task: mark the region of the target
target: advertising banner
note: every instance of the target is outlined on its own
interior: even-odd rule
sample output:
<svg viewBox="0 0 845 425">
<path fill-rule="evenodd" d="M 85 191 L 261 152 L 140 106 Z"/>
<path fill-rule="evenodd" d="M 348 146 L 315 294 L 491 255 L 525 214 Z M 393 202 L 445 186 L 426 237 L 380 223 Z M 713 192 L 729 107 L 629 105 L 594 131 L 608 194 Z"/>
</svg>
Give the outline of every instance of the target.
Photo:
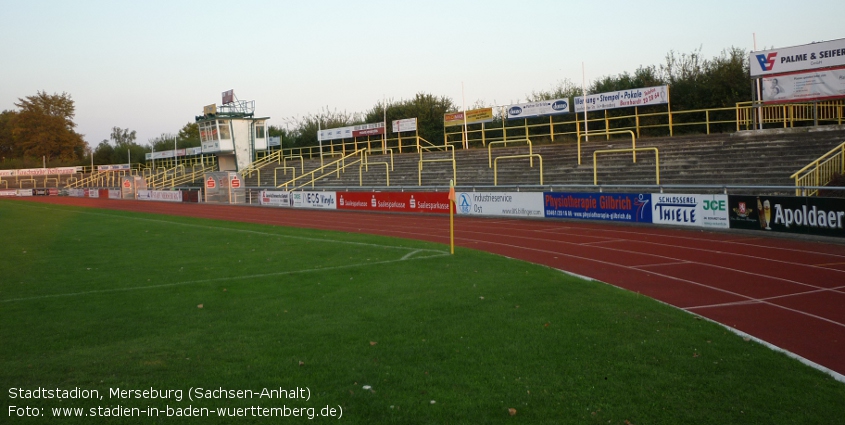
<svg viewBox="0 0 845 425">
<path fill-rule="evenodd" d="M 0 197 L 13 197 L 17 196 L 17 191 L 14 189 L 0 189 Z"/>
<path fill-rule="evenodd" d="M 68 175 L 76 173 L 80 171 L 81 167 L 58 167 L 56 168 L 39 168 L 27 169 L 11 170 L 15 173 L 12 175 L 23 176 L 33 176 L 56 175 Z"/>
<path fill-rule="evenodd" d="M 728 195 L 667 194 L 658 194 L 651 194 L 652 206 L 652 222 L 657 224 L 726 229 L 729 228 L 728 211 Z"/>
<path fill-rule="evenodd" d="M 344 127 L 332 129 L 320 130 L 318 135 L 319 139 L 325 141 L 341 139 L 350 138 L 354 137 L 353 134 L 354 126 L 348 126 Z"/>
<path fill-rule="evenodd" d="M 664 104 L 668 104 L 668 86 L 660 86 L 650 87 L 588 95 L 587 97 L 588 111 L 595 111 L 625 107 L 644 106 Z M 584 112 L 584 96 L 574 97 L 575 109 L 576 112 Z"/>
<path fill-rule="evenodd" d="M 8 177 L 15 176 L 17 170 L 0 170 L 0 177 Z"/>
<path fill-rule="evenodd" d="M 121 190 L 113 189 L 108 189 L 107 195 L 108 199 L 121 199 Z"/>
<path fill-rule="evenodd" d="M 337 209 L 336 198 L 336 192 L 292 192 L 293 203 L 293 207 L 300 208 L 329 209 Z"/>
<path fill-rule="evenodd" d="M 292 201 L 291 193 L 287 191 L 270 191 L 264 190 L 259 193 L 260 204 L 264 205 L 282 207 L 291 207 L 293 202 Z"/>
<path fill-rule="evenodd" d="M 47 189 L 43 188 L 41 189 L 33 189 L 33 196 L 47 196 L 49 193 Z"/>
<path fill-rule="evenodd" d="M 28 197 L 33 196 L 33 189 L 17 189 L 17 196 L 22 197 Z"/>
<path fill-rule="evenodd" d="M 545 218 L 568 218 L 647 223 L 652 223 L 651 194 L 595 193 L 571 193 L 543 192 Z"/>
<path fill-rule="evenodd" d="M 275 137 L 269 137 L 268 142 L 268 146 L 270 147 L 277 146 L 281 146 L 281 137 L 279 136 Z"/>
<path fill-rule="evenodd" d="M 72 189 L 68 189 L 68 196 L 75 197 L 84 197 L 85 195 L 85 191 L 84 189 L 74 188 L 70 188 Z"/>
<path fill-rule="evenodd" d="M 845 199 L 841 198 L 799 197 L 775 196 L 753 196 L 729 195 L 729 206 L 730 228 L 808 234 L 839 237 L 845 237 Z"/>
<path fill-rule="evenodd" d="M 99 198 L 100 189 L 88 189 L 87 192 L 86 197 L 91 198 Z"/>
<path fill-rule="evenodd" d="M 797 71 L 818 69 L 845 65 L 845 38 L 835 40 L 804 45 L 754 52 L 750 52 L 749 57 L 750 73 L 751 77 Z"/>
<path fill-rule="evenodd" d="M 845 68 L 794 73 L 763 78 L 762 91 L 762 98 L 764 102 L 771 103 L 820 100 L 845 97 Z"/>
<path fill-rule="evenodd" d="M 142 200 L 160 201 L 177 202 L 182 202 L 182 197 L 181 191 L 170 191 L 148 190 L 137 190 L 137 199 Z"/>
<path fill-rule="evenodd" d="M 477 215 L 511 217 L 544 217 L 543 192 L 501 192 L 497 193 L 483 192 L 457 192 L 456 209 L 459 215 Z"/>
<path fill-rule="evenodd" d="M 411 118 L 407 119 L 397 120 L 392 121 L 392 132 L 395 133 L 413 131 L 417 131 L 417 118 Z"/>
<path fill-rule="evenodd" d="M 493 108 L 482 108 L 480 109 L 466 111 L 466 124 L 473 124 L 484 123 L 493 121 Z M 444 127 L 460 125 L 464 125 L 464 112 L 457 112 L 455 113 L 448 113 L 444 115 Z"/>
<path fill-rule="evenodd" d="M 130 170 L 131 168 L 129 164 L 118 164 L 114 165 L 98 165 L 97 168 L 98 171 L 111 171 Z"/>
<path fill-rule="evenodd" d="M 449 201 L 447 192 L 337 192 L 338 202 L 337 208 L 343 210 L 376 211 L 419 213 L 449 213 Z"/>
<path fill-rule="evenodd" d="M 507 108 L 507 119 L 523 118 L 527 118 L 550 115 L 562 114 L 566 114 L 570 112 L 569 102 L 567 98 L 550 100 L 512 105 Z"/>
<path fill-rule="evenodd" d="M 357 125 L 353 127 L 353 137 L 360 137 L 365 136 L 380 135 L 385 133 L 385 126 L 384 122 L 377 123 Z"/>
</svg>

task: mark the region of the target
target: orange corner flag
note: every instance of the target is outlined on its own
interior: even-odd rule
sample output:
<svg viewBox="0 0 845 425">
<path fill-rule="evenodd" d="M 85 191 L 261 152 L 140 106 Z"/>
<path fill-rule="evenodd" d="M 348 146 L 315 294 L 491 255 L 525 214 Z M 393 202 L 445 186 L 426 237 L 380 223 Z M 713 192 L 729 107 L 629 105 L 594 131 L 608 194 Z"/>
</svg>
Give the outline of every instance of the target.
<svg viewBox="0 0 845 425">
<path fill-rule="evenodd" d="M 450 186 L 450 188 L 448 198 L 451 201 L 456 203 L 456 196 L 454 186 Z"/>
</svg>

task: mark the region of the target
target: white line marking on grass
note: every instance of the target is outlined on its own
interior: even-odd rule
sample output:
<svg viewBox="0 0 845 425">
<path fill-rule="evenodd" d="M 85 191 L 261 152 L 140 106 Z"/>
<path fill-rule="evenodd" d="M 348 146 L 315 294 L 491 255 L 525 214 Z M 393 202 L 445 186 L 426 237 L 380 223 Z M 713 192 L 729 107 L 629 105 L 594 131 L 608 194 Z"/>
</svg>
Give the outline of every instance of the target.
<svg viewBox="0 0 845 425">
<path fill-rule="evenodd" d="M 34 208 L 39 208 L 48 210 L 63 211 L 74 213 L 127 219 L 160 223 L 171 224 L 186 227 L 194 227 L 217 230 L 226 230 L 236 232 L 246 233 L 300 240 L 320 242 L 325 242 L 392 249 L 409 250 L 415 250 L 415 252 L 431 252 L 441 254 L 447 254 L 447 252 L 433 249 L 374 244 L 362 242 L 315 238 L 272 233 L 242 229 L 238 229 L 221 226 L 215 226 L 187 223 L 183 223 L 172 221 L 157 219 L 138 217 L 132 217 L 93 212 L 89 211 L 79 211 L 32 206 Z M 329 231 L 331 230 L 312 229 L 312 231 Z M 257 224 L 237 222 L 242 224 L 253 225 Z M 133 211 L 122 211 L 131 213 Z"/>
<path fill-rule="evenodd" d="M 48 295 L 0 300 L 0 303 L 4 303 L 35 300 L 51 298 L 76 296 L 94 294 L 152 289 L 180 286 L 204 283 L 220 282 L 249 279 L 317 272 L 346 269 L 365 266 L 389 264 L 408 261 L 436 258 L 447 256 L 451 254 L 445 253 L 410 258 L 411 255 L 424 250 L 419 250 L 408 254 L 397 260 L 388 260 L 376 262 L 360 263 L 347 265 L 279 272 L 227 277 L 205 279 L 171 283 L 167 284 L 108 289 L 59 294 L 52 294 Z"/>
</svg>

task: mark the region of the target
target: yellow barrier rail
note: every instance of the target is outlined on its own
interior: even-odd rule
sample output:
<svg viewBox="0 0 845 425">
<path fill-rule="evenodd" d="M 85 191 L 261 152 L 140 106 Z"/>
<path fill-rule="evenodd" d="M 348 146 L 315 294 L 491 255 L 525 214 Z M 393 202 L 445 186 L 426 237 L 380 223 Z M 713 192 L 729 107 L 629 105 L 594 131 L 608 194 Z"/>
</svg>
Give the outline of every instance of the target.
<svg viewBox="0 0 845 425">
<path fill-rule="evenodd" d="M 428 150 L 439 149 L 439 147 L 435 147 L 429 148 L 423 147 L 419 152 L 418 173 L 418 185 L 422 187 L 421 180 L 421 173 L 423 169 L 423 163 L 447 162 L 451 162 L 452 166 L 453 176 L 453 182 L 457 183 L 456 173 L 455 149 L 453 145 L 445 145 L 447 149 L 451 148 L 452 155 L 452 159 L 423 159 L 423 151 Z"/>
<path fill-rule="evenodd" d="M 385 149 L 377 148 L 368 150 L 370 152 L 365 152 L 363 156 L 364 161 L 363 161 L 366 171 L 368 171 L 368 157 L 374 152 L 383 152 L 381 153 L 387 152 L 389 153 L 390 161 L 389 165 L 392 172 L 394 169 L 394 161 L 393 150 L 390 148 Z"/>
<path fill-rule="evenodd" d="M 33 178 L 30 178 L 26 179 L 21 179 L 18 183 L 19 187 L 22 188 L 23 188 L 23 183 L 26 182 L 32 182 L 33 188 L 37 188 L 37 183 L 35 179 Z"/>
<path fill-rule="evenodd" d="M 543 169 L 542 156 L 539 154 L 528 154 L 526 155 L 522 155 L 502 156 L 495 158 L 494 163 L 494 186 L 498 186 L 497 171 L 497 165 L 499 160 L 502 159 L 530 158 L 532 158 L 533 163 L 533 157 L 537 157 L 539 159 L 540 179 L 540 185 L 543 185 Z"/>
<path fill-rule="evenodd" d="M 612 153 L 621 153 L 637 151 L 654 151 L 655 155 L 656 183 L 656 184 L 660 185 L 659 158 L 659 153 L 658 148 L 654 147 L 648 147 L 644 148 L 619 149 L 597 150 L 593 152 L 594 185 L 598 185 L 597 180 L 597 155 L 601 153 L 601 154 Z"/>
<path fill-rule="evenodd" d="M 391 164 L 389 164 L 386 162 L 372 162 L 368 164 L 376 165 L 381 164 L 385 165 L 386 169 L 386 186 L 390 186 L 389 176 Z M 359 186 L 363 186 L 363 171 L 365 164 L 363 161 L 359 165 Z"/>
<path fill-rule="evenodd" d="M 339 159 L 322 166 L 298 177 L 295 177 L 287 182 L 277 186 L 278 187 L 291 185 L 293 186 L 292 190 L 295 190 L 310 184 L 314 187 L 315 182 L 334 174 L 333 172 L 327 174 L 323 173 L 317 177 L 317 172 L 322 172 L 327 168 L 335 165 L 337 166 L 338 178 L 339 176 L 339 172 L 349 166 L 359 163 L 362 159 L 360 158 L 350 163 L 346 163 L 346 160 L 352 157 L 361 155 L 366 149 L 365 147 L 344 156 Z M 304 179 L 309 176 L 311 176 L 311 180 L 297 186 L 297 180 Z M 344 166 L 340 166 L 341 162 Z"/>
<path fill-rule="evenodd" d="M 7 181 L 0 179 L 0 182 L 4 183 L 6 189 L 8 189 L 8 181 Z"/>
<path fill-rule="evenodd" d="M 284 156 L 282 159 L 282 165 L 287 168 L 286 161 L 289 159 L 293 160 L 294 159 L 299 159 L 300 161 L 301 170 L 301 174 L 304 174 L 304 159 L 302 155 L 293 155 L 289 156 Z"/>
<path fill-rule="evenodd" d="M 495 144 L 502 144 L 506 147 L 508 143 L 514 143 L 527 142 L 529 149 L 529 155 L 533 154 L 533 148 L 531 140 L 526 138 L 526 139 L 507 141 L 509 140 L 497 141 L 491 142 L 487 144 L 488 152 L 488 168 L 493 168 L 492 151 L 492 146 Z M 530 165 L 533 169 L 533 156 L 530 156 Z"/>
<path fill-rule="evenodd" d="M 277 175 L 278 170 L 283 169 L 286 176 L 287 169 L 291 169 L 293 174 L 294 180 L 295 178 L 296 168 L 291 166 L 281 166 L 283 167 L 278 167 L 274 168 L 274 186 L 278 188 L 280 185 L 278 184 Z M 287 189 L 287 184 L 284 184 L 285 188 Z"/>
<path fill-rule="evenodd" d="M 834 176 L 838 174 L 845 175 L 845 142 L 834 148 L 789 177 L 795 180 L 796 190 L 796 196 L 802 196 L 799 186 L 825 186 L 833 180 Z M 818 189 L 806 190 L 806 196 L 813 196 L 818 194 Z"/>
<path fill-rule="evenodd" d="M 636 163 L 636 141 L 633 131 L 627 130 L 621 131 L 603 132 L 587 133 L 579 135 L 577 145 L 577 149 L 578 165 L 581 165 L 581 139 L 586 138 L 591 135 L 606 135 L 609 140 L 610 135 L 614 135 L 629 134 L 631 135 L 633 158 L 633 162 Z"/>
<path fill-rule="evenodd" d="M 191 172 L 189 173 L 183 170 L 183 175 L 178 177 L 174 177 L 171 181 L 171 189 L 178 185 L 193 183 L 202 178 L 206 172 L 214 171 L 216 168 L 216 164 L 201 166 L 203 165 L 195 165 L 191 167 Z"/>
</svg>

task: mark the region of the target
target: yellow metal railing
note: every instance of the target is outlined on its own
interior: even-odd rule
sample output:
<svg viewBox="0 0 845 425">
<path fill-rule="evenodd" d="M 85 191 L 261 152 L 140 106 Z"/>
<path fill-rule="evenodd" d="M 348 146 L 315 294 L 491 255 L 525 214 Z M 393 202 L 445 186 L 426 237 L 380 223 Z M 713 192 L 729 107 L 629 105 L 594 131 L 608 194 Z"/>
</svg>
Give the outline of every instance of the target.
<svg viewBox="0 0 845 425">
<path fill-rule="evenodd" d="M 176 186 L 195 182 L 199 179 L 201 180 L 206 172 L 210 172 L 216 170 L 216 165 L 193 165 L 190 172 L 189 172 L 183 168 L 183 174 L 179 176 L 174 175 L 170 182 L 173 189 Z"/>
<path fill-rule="evenodd" d="M 531 140 L 526 138 L 527 139 L 515 140 L 507 141 L 507 140 L 491 142 L 487 144 L 488 152 L 488 168 L 493 168 L 492 151 L 492 146 L 495 144 L 502 144 L 506 147 L 508 143 L 514 143 L 527 142 L 529 149 L 529 155 L 533 154 L 533 148 Z M 533 169 L 533 156 L 530 156 L 530 165 Z"/>
<path fill-rule="evenodd" d="M 277 164 L 281 164 L 282 158 L 282 152 L 280 149 L 279 151 L 275 151 L 253 162 L 241 171 L 241 175 L 245 178 L 250 177 L 256 172 L 266 165 L 272 162 L 276 162 Z"/>
<path fill-rule="evenodd" d="M 577 145 L 577 149 L 578 165 L 581 165 L 581 138 L 588 138 L 589 135 L 606 135 L 609 141 L 610 135 L 614 135 L 629 134 L 631 135 L 633 158 L 633 162 L 636 163 L 636 139 L 633 132 L 629 130 L 624 130 L 620 131 L 611 131 L 588 133 L 583 134 L 579 135 Z"/>
<path fill-rule="evenodd" d="M 610 153 L 620 153 L 640 151 L 654 151 L 655 155 L 656 184 L 660 185 L 659 157 L 659 153 L 658 148 L 654 147 L 648 147 L 644 148 L 617 149 L 597 150 L 593 152 L 593 161 L 594 181 L 594 185 L 597 185 L 597 155 L 601 153 L 601 154 Z"/>
<path fill-rule="evenodd" d="M 441 148 L 436 146 L 431 148 L 421 147 L 419 152 L 418 173 L 418 185 L 422 187 L 421 180 L 421 173 L 423 169 L 423 164 L 426 163 L 445 162 L 449 162 L 452 164 L 453 178 L 452 180 L 454 184 L 457 184 L 456 174 L 456 170 L 455 149 L 453 145 L 447 145 L 447 152 L 450 148 L 452 154 L 450 159 L 445 158 L 441 159 L 423 159 L 423 152 Z"/>
<path fill-rule="evenodd" d="M 827 102 L 783 104 L 763 104 L 751 102 L 741 102 L 732 107 L 727 107 L 687 110 L 669 109 L 665 111 L 642 113 L 639 107 L 634 107 L 633 112 L 618 116 L 609 110 L 589 112 L 587 128 L 603 131 L 631 130 L 639 139 L 643 130 L 671 135 L 681 128 L 692 128 L 697 132 L 709 134 L 716 128 L 729 129 L 733 131 L 750 130 L 758 127 L 761 119 L 764 125 L 789 127 L 802 122 L 815 122 L 841 125 L 845 120 L 845 100 Z M 496 120 L 497 125 L 470 124 L 466 131 L 468 143 L 480 143 L 483 147 L 493 141 L 508 140 L 515 136 L 520 139 L 542 137 L 547 137 L 554 141 L 556 137 L 569 136 L 577 138 L 584 132 L 584 117 L 582 113 L 530 119 L 535 123 L 529 123 L 529 119 L 517 120 Z M 456 131 L 444 132 L 444 142 L 448 144 L 463 143 L 464 133 L 459 125 Z"/>
<path fill-rule="evenodd" d="M 539 154 L 527 154 L 525 155 L 520 155 L 502 156 L 495 158 L 494 163 L 494 186 L 498 186 L 497 171 L 497 165 L 499 160 L 502 159 L 530 158 L 531 158 L 533 164 L 533 157 L 537 157 L 539 159 L 540 181 L 539 185 L 543 185 L 543 167 L 542 156 Z"/>
<path fill-rule="evenodd" d="M 285 187 L 292 186 L 292 191 L 310 184 L 314 187 L 316 181 L 318 181 L 335 173 L 335 171 L 328 173 L 324 173 L 325 169 L 334 166 L 338 167 L 337 170 L 337 174 L 339 177 L 339 172 L 349 166 L 359 163 L 362 159 L 360 158 L 354 161 L 347 163 L 346 160 L 355 156 L 361 155 L 366 149 L 365 147 L 344 156 L 339 159 L 321 166 L 298 177 L 296 177 L 276 187 Z M 297 181 L 310 177 L 312 179 L 303 183 L 297 183 Z M 317 175 L 318 172 L 322 172 L 324 174 Z"/>
<path fill-rule="evenodd" d="M 274 186 L 278 188 L 282 186 L 278 184 L 277 174 L 278 170 L 283 169 L 286 176 L 287 170 L 287 169 L 291 169 L 293 174 L 292 175 L 295 180 L 296 172 L 296 168 L 291 166 L 284 166 L 280 167 L 275 167 L 274 170 Z M 283 185 L 287 188 L 287 182 Z"/>
<path fill-rule="evenodd" d="M 824 186 L 831 182 L 836 174 L 845 175 L 845 142 L 844 142 L 823 155 L 789 177 L 795 180 L 796 192 L 796 196 L 801 196 L 801 191 L 798 186 Z M 818 190 L 813 189 L 806 191 L 806 196 L 813 196 L 818 194 Z"/>
</svg>

